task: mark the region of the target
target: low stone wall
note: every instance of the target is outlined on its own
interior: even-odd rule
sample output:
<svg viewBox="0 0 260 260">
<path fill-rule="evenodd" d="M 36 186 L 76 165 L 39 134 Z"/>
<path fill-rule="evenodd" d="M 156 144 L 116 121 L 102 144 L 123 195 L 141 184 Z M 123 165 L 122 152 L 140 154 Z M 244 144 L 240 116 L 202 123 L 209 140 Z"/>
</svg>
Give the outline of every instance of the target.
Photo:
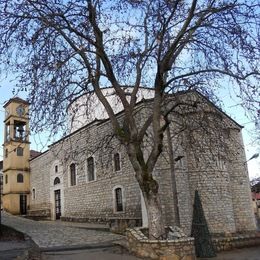
<svg viewBox="0 0 260 260">
<path fill-rule="evenodd" d="M 29 210 L 27 215 L 26 217 L 31 219 L 38 220 L 50 220 L 51 218 L 51 214 L 50 209 L 37 209 L 33 210 Z"/>
<path fill-rule="evenodd" d="M 196 259 L 195 254 L 194 242 L 194 238 L 188 237 L 171 240 L 150 240 L 145 236 L 143 232 L 142 233 L 143 228 L 136 228 L 132 229 L 126 229 L 126 233 L 128 241 L 129 250 L 133 253 L 140 257 L 144 257 L 152 259 L 165 260 L 192 260 Z"/>
<path fill-rule="evenodd" d="M 139 226 L 141 226 L 142 222 L 142 220 L 141 219 L 133 218 L 91 218 L 68 217 L 61 217 L 61 221 L 80 222 L 95 223 L 108 224 L 110 228 L 111 231 L 116 233 L 123 234 L 124 234 L 127 228 L 131 228 Z"/>
<path fill-rule="evenodd" d="M 214 236 L 212 240 L 214 245 L 217 252 L 231 250 L 235 248 L 241 248 L 255 246 L 259 246 L 260 244 L 260 233 L 254 232 L 250 233 L 240 234 L 234 234 L 229 236 L 215 237 Z"/>
<path fill-rule="evenodd" d="M 104 218 L 93 218 L 79 217 L 75 217 L 61 216 L 61 220 L 64 221 L 72 222 L 85 223 L 83 222 L 88 223 L 99 223 L 103 224 L 107 223 L 107 220 Z"/>
</svg>

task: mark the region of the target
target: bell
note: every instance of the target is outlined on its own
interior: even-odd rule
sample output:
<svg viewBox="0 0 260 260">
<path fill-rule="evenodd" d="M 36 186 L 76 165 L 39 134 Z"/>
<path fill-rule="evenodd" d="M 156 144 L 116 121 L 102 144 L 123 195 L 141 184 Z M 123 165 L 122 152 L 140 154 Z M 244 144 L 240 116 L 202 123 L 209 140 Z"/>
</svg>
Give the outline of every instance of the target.
<svg viewBox="0 0 260 260">
<path fill-rule="evenodd" d="M 17 131 L 19 134 L 20 139 L 22 137 L 23 137 L 24 130 L 23 125 L 19 125 Z"/>
</svg>

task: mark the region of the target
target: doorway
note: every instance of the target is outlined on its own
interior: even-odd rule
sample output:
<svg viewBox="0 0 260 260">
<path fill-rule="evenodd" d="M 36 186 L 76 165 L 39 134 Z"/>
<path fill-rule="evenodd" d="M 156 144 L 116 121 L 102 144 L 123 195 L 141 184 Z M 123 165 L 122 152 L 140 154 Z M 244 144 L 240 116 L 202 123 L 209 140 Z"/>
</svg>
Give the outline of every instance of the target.
<svg viewBox="0 0 260 260">
<path fill-rule="evenodd" d="M 27 196 L 22 194 L 20 194 L 20 214 L 22 215 L 26 215 L 27 211 Z"/>
<path fill-rule="evenodd" d="M 61 197 L 60 193 L 61 194 L 60 190 L 56 190 L 54 191 L 55 205 L 55 213 L 56 219 L 60 219 L 61 215 Z"/>
</svg>

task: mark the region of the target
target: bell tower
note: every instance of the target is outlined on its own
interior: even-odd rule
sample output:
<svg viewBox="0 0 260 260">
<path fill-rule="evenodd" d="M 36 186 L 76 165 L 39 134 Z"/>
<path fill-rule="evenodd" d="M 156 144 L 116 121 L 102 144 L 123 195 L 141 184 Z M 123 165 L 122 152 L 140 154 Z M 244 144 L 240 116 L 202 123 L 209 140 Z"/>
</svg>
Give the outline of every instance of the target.
<svg viewBox="0 0 260 260">
<path fill-rule="evenodd" d="M 4 137 L 4 142 L 3 146 L 4 150 L 3 169 L 3 208 L 7 211 L 13 214 L 18 214 L 22 215 L 26 214 L 28 201 L 29 201 L 30 184 L 29 167 L 30 148 L 29 137 L 29 117 L 28 115 L 29 103 L 21 98 L 16 97 L 11 99 L 4 105 L 5 113 L 5 118 L 4 122 L 5 126 Z"/>
</svg>

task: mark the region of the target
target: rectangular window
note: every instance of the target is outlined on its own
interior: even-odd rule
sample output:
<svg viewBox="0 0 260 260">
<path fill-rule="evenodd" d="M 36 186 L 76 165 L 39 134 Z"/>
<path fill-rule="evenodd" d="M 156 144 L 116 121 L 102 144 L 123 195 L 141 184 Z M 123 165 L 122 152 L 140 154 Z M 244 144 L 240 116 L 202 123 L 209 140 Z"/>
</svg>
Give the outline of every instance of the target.
<svg viewBox="0 0 260 260">
<path fill-rule="evenodd" d="M 58 171 L 58 165 L 56 165 L 55 168 L 55 173 L 59 172 Z"/>
<path fill-rule="evenodd" d="M 70 182 L 71 186 L 75 186 L 76 184 L 76 167 L 75 163 L 72 163 L 70 166 Z"/>
<path fill-rule="evenodd" d="M 114 167 L 115 171 L 120 171 L 121 169 L 120 161 L 120 157 L 119 153 L 115 153 L 114 156 Z"/>
<path fill-rule="evenodd" d="M 93 157 L 89 157 L 87 160 L 87 171 L 88 181 L 91 181 L 95 180 L 94 167 L 94 159 Z"/>
<path fill-rule="evenodd" d="M 21 147 L 17 147 L 16 151 L 17 149 L 17 156 L 23 156 L 23 148 Z"/>
<path fill-rule="evenodd" d="M 116 189 L 115 190 L 116 207 L 116 211 L 118 212 L 122 212 L 123 210 L 123 203 L 122 194 L 122 190 L 121 188 L 118 188 Z"/>
</svg>

